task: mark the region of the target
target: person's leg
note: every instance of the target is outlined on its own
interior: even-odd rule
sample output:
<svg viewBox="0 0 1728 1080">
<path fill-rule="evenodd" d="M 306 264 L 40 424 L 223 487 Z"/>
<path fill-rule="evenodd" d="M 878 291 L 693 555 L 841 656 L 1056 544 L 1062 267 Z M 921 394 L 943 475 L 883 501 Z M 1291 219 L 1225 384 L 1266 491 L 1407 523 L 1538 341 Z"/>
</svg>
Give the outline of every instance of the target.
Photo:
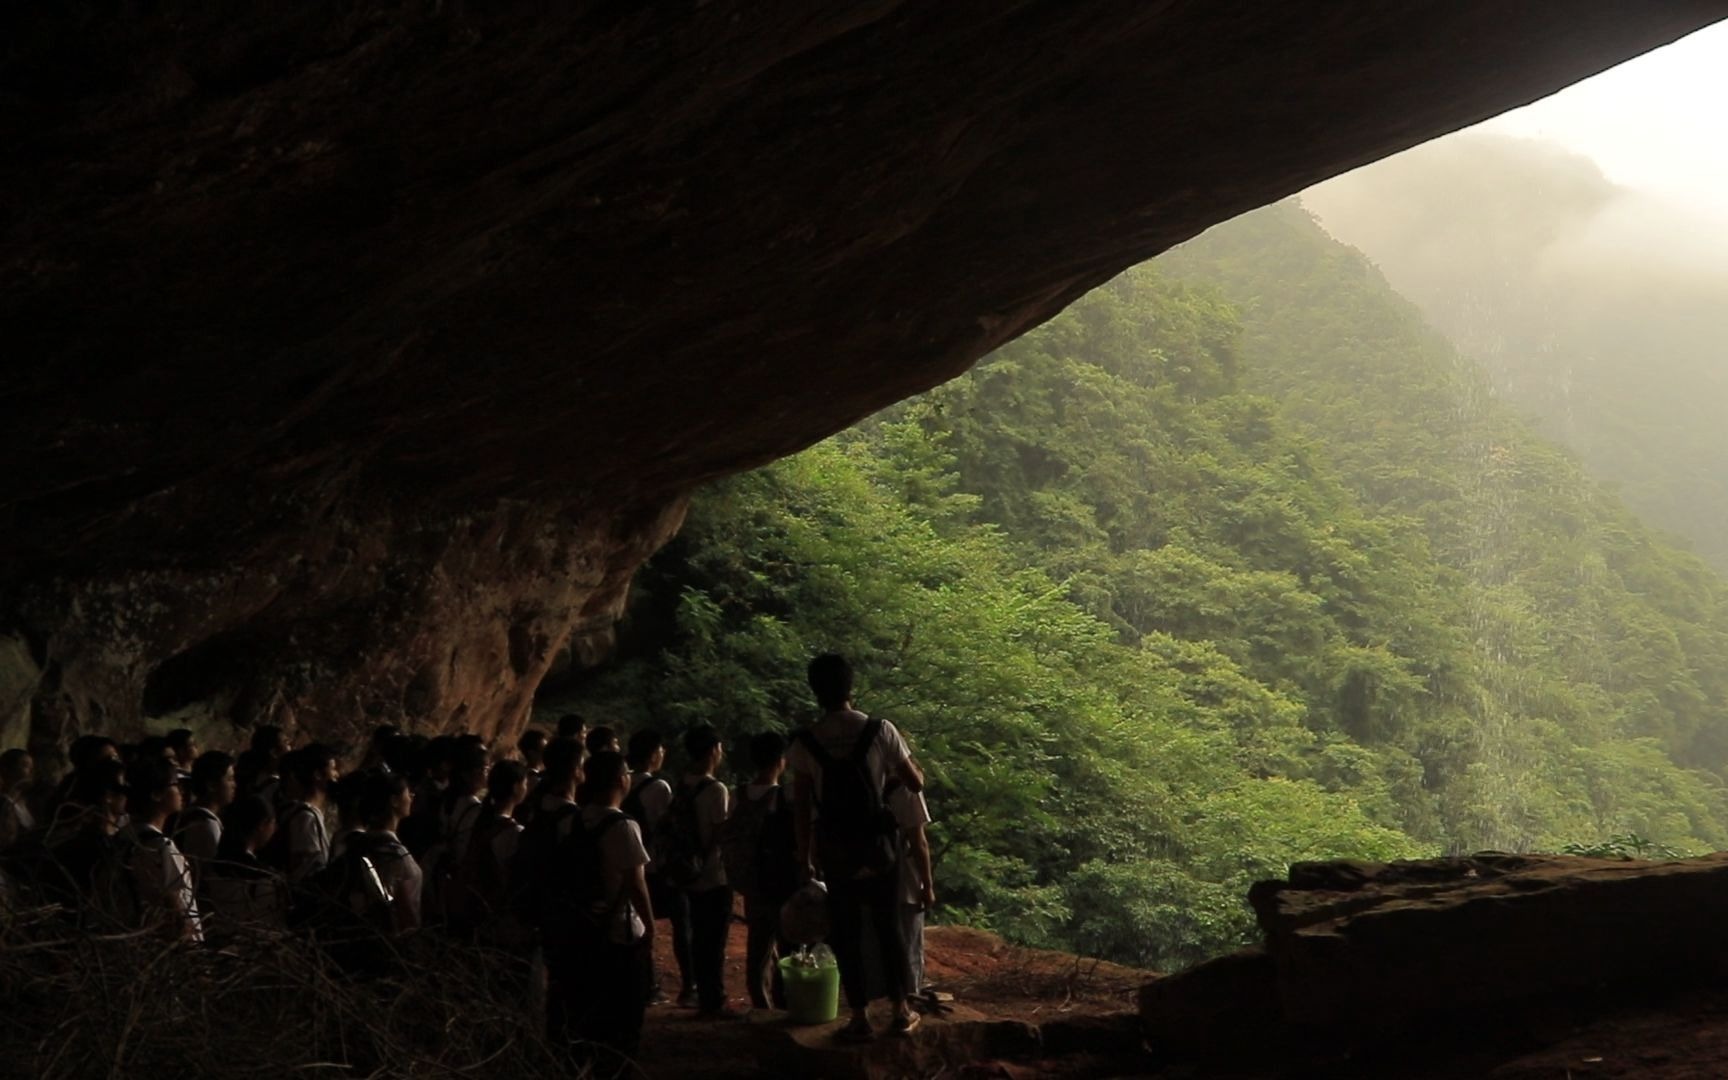
<svg viewBox="0 0 1728 1080">
<path fill-rule="evenodd" d="M 580 962 L 571 948 L 559 946 L 548 946 L 544 951 L 546 978 L 545 994 L 548 1041 L 554 1048 L 567 1048 L 577 1035 L 574 1028 L 580 1005 L 577 997 Z"/>
<path fill-rule="evenodd" d="M 867 881 L 863 890 L 863 900 L 875 934 L 886 996 L 895 1003 L 897 1014 L 904 1014 L 910 976 L 908 972 L 908 956 L 899 918 L 898 882 L 892 875 Z"/>
<path fill-rule="evenodd" d="M 691 956 L 691 943 L 692 933 L 690 899 L 689 894 L 680 889 L 669 890 L 669 917 L 671 926 L 673 951 L 680 977 L 680 990 L 678 1005 L 685 1006 L 694 1004 L 697 983 Z"/>
<path fill-rule="evenodd" d="M 898 905 L 907 955 L 910 980 L 907 985 L 907 993 L 915 995 L 920 993 L 924 986 L 924 953 L 923 942 L 925 913 L 919 905 L 906 903 L 902 900 Z"/>
<path fill-rule="evenodd" d="M 767 897 L 747 893 L 744 900 L 747 935 L 745 972 L 748 994 L 754 1008 L 768 1008 L 770 1000 L 768 990 L 769 969 L 773 966 L 775 939 L 775 914 Z"/>
<path fill-rule="evenodd" d="M 863 1014 L 868 1004 L 866 971 L 863 963 L 862 942 L 863 911 L 857 882 L 836 881 L 829 885 L 830 942 L 838 964 L 840 977 L 847 1003 L 855 1017 Z"/>
<path fill-rule="evenodd" d="M 726 1005 L 724 986 L 724 960 L 732 906 L 732 891 L 727 885 L 690 894 L 692 931 L 691 958 L 697 983 L 699 1008 L 706 1012 L 718 1011 Z"/>
</svg>

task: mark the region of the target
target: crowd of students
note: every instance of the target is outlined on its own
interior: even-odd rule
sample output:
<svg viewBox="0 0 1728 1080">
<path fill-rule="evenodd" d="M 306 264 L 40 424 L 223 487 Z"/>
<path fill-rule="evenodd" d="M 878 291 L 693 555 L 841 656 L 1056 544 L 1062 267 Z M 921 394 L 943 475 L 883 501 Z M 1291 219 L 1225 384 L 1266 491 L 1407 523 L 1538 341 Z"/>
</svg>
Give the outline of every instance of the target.
<svg viewBox="0 0 1728 1080">
<path fill-rule="evenodd" d="M 70 771 L 55 783 L 43 782 L 23 749 L 0 753 L 0 892 L 7 898 L 64 903 L 68 910 L 159 931 L 189 943 L 221 947 L 254 934 L 301 932 L 336 947 L 429 929 L 514 953 L 542 972 L 547 1031 L 553 1040 L 635 1050 L 648 1006 L 675 1003 L 717 1017 L 734 1016 L 724 978 L 727 938 L 740 899 L 746 930 L 746 989 L 753 1008 L 785 1006 L 776 957 L 788 951 L 780 916 L 785 903 L 811 879 L 825 883 L 829 932 L 851 1016 L 844 1037 L 872 1038 L 866 1008 L 876 987 L 893 1005 L 892 1030 L 908 1032 L 920 1022 L 911 1000 L 922 986 L 922 919 L 935 900 L 921 770 L 895 725 L 852 708 L 852 669 L 830 653 L 812 660 L 807 674 L 822 715 L 791 737 L 768 731 L 748 740 L 749 780 L 732 791 L 720 778 L 726 750 L 719 732 L 705 724 L 683 733 L 684 770 L 665 775 L 667 746 L 656 731 L 635 732 L 622 753 L 618 732 L 566 715 L 553 737 L 531 728 L 507 751 L 471 734 L 423 738 L 386 725 L 375 729 L 357 768 L 343 775 L 337 750 L 317 742 L 293 748 L 281 728 L 257 727 L 243 752 L 201 751 L 187 729 L 124 747 L 103 736 L 83 735 L 70 746 Z M 652 944 L 658 919 L 668 920 L 680 990 L 673 1003 L 661 995 Z"/>
</svg>

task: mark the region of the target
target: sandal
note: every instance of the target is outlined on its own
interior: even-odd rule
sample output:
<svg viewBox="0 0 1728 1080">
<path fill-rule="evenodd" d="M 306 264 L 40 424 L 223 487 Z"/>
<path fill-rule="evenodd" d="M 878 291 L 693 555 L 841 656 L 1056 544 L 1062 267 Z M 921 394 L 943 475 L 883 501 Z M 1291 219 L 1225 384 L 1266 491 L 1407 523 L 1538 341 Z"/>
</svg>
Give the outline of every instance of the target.
<svg viewBox="0 0 1728 1080">
<path fill-rule="evenodd" d="M 917 1029 L 922 1021 L 921 1015 L 914 1010 L 907 1013 L 895 1016 L 892 1023 L 892 1030 L 897 1034 L 906 1035 Z"/>
</svg>

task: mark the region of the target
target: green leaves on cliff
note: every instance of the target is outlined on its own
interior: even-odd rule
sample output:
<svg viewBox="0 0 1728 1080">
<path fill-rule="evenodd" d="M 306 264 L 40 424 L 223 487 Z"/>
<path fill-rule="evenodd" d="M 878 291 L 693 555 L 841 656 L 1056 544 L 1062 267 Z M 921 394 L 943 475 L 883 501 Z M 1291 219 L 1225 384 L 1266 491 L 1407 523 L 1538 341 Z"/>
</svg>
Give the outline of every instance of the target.
<svg viewBox="0 0 1728 1080">
<path fill-rule="evenodd" d="M 1308 858 L 1391 858 L 1463 849 L 1548 847 L 1625 833 L 1679 849 L 1716 846 L 1724 839 L 1728 634 L 1721 582 L 1690 557 L 1664 547 L 1612 498 L 1496 406 L 1480 378 L 1353 254 L 1328 241 L 1297 208 L 1282 205 L 1239 220 L 1157 263 L 1124 275 L 958 379 L 794 458 L 715 486 L 698 499 L 684 533 L 644 571 L 626 643 L 630 657 L 579 688 L 584 708 L 627 727 L 714 722 L 733 735 L 796 725 L 808 712 L 802 664 L 826 648 L 854 657 L 863 680 L 858 704 L 901 725 L 930 769 L 940 892 L 950 913 L 1032 940 L 1158 967 L 1180 966 L 1243 941 L 1252 924 L 1241 900 L 1248 884 Z"/>
</svg>

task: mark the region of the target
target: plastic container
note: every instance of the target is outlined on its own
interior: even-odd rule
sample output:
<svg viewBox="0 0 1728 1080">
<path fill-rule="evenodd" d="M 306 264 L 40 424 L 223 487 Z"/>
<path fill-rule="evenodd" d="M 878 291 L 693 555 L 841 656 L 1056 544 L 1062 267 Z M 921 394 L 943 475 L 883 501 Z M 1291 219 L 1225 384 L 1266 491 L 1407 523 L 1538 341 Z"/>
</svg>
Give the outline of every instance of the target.
<svg viewBox="0 0 1728 1080">
<path fill-rule="evenodd" d="M 793 957 L 779 959 L 779 969 L 782 975 L 789 1018 L 792 1023 L 809 1025 L 829 1023 L 837 1018 L 839 1009 L 840 983 L 838 966 L 831 962 L 824 966 L 811 966 L 797 963 Z"/>
</svg>

